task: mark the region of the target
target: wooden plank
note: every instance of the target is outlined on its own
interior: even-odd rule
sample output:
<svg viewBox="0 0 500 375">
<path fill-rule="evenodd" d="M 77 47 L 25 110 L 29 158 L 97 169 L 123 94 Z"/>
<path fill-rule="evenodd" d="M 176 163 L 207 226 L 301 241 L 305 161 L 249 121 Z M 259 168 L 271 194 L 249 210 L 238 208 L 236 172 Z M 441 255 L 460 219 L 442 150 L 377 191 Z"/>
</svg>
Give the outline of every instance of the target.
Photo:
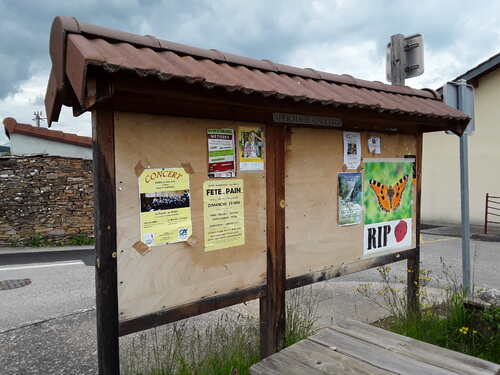
<svg viewBox="0 0 500 375">
<path fill-rule="evenodd" d="M 334 328 L 326 328 L 310 338 L 310 340 L 322 345 L 329 347 L 334 346 L 337 352 L 341 353 L 365 362 L 377 367 L 400 374 L 411 375 L 449 375 L 457 373 L 428 364 L 402 354 L 389 351 L 378 344 L 370 343 L 350 336 L 335 330 Z"/>
<path fill-rule="evenodd" d="M 116 251 L 117 247 L 116 240 L 116 211 L 114 122 L 113 111 L 106 109 L 98 109 L 92 113 L 93 141 L 94 195 L 96 255 L 95 279 L 96 285 L 96 313 L 97 335 L 98 363 L 99 374 L 111 375 L 119 373 L 118 306 Z"/>
<path fill-rule="evenodd" d="M 310 367 L 318 370 L 325 374 L 348 374 L 371 375 L 385 375 L 393 373 L 370 365 L 366 363 L 339 353 L 333 348 L 329 348 L 306 339 L 281 351 L 280 354 L 285 354 L 287 357 L 292 358 Z"/>
<path fill-rule="evenodd" d="M 416 136 L 417 149 L 416 152 L 416 186 L 415 211 L 416 239 L 416 248 L 417 250 L 414 255 L 408 258 L 407 263 L 407 308 L 409 314 L 418 314 L 420 310 L 419 297 L 419 283 L 420 261 L 420 243 L 421 211 L 422 166 L 423 160 L 423 133 Z"/>
<path fill-rule="evenodd" d="M 263 359 L 258 365 L 253 365 L 263 374 L 270 374 L 268 373 L 276 374 L 299 375 L 307 374 L 318 375 L 324 375 L 325 373 L 318 369 L 311 367 L 288 355 L 286 351 L 284 350 L 278 352 Z"/>
<path fill-rule="evenodd" d="M 252 172 L 238 172 L 237 178 L 244 181 L 245 245 L 207 252 L 204 249 L 203 183 L 208 180 L 207 128 L 230 128 L 237 131 L 241 123 L 117 112 L 116 117 L 117 189 L 119 307 L 121 321 L 128 320 L 163 311 L 212 297 L 262 285 L 266 278 L 266 178 L 266 171 Z M 139 219 L 140 212 L 138 179 L 135 168 L 139 163 L 144 167 L 159 168 L 180 168 L 185 165 L 189 172 L 193 234 L 188 242 L 182 242 L 154 247 L 143 255 L 134 249 L 134 244 L 141 239 Z"/>
<path fill-rule="evenodd" d="M 255 364 L 250 368 L 250 374 L 253 375 L 280 375 L 280 371 L 279 373 L 278 370 L 275 370 L 270 368 L 265 364 L 261 362 L 259 362 Z"/>
<path fill-rule="evenodd" d="M 377 345 L 387 349 L 407 356 L 426 363 L 465 375 L 480 375 L 493 374 L 500 370 L 500 365 L 458 352 L 437 346 L 394 333 L 362 322 L 351 320 L 339 321 L 336 326 L 332 328 L 337 331 L 363 341 Z"/>
<path fill-rule="evenodd" d="M 285 239 L 285 187 L 284 166 L 285 136 L 286 128 L 282 126 L 275 126 L 267 125 L 266 134 L 268 151 L 267 152 L 268 158 L 266 166 L 267 226 L 267 287 L 266 296 L 261 298 L 260 303 L 261 327 L 261 356 L 266 357 L 282 348 L 284 339 L 285 327 L 285 282 L 286 278 Z"/>
<path fill-rule="evenodd" d="M 258 298 L 265 294 L 265 285 L 264 285 L 206 298 L 195 302 L 183 305 L 170 309 L 165 310 L 120 322 L 120 336 L 126 335 L 143 330 L 184 319 L 194 316 L 212 311 Z"/>
<path fill-rule="evenodd" d="M 343 130 L 327 129 L 293 128 L 287 139 L 286 158 L 286 194 L 287 208 L 286 212 L 287 270 L 287 278 L 295 277 L 360 260 L 363 256 L 363 224 L 347 226 L 339 226 L 337 222 L 338 210 L 338 183 L 337 172 L 342 172 L 344 164 L 343 155 Z M 416 153 L 416 140 L 415 135 L 390 134 L 375 132 L 362 132 L 361 137 L 361 157 L 366 158 L 378 157 L 385 158 L 402 158 L 406 155 Z M 380 136 L 382 146 L 382 153 L 374 156 L 368 153 L 368 140 L 369 136 Z M 415 237 L 410 248 L 415 247 Z M 415 226 L 411 229 L 415 235 Z M 400 251 L 407 250 L 401 247 Z"/>
<path fill-rule="evenodd" d="M 404 260 L 412 257 L 417 250 L 415 249 L 410 249 L 399 252 L 376 256 L 349 263 L 331 267 L 324 270 L 313 272 L 308 274 L 286 279 L 286 289 L 288 290 L 308 285 L 314 283 L 329 280 L 338 277 L 347 275 L 369 269 Z M 332 251 L 334 250 L 332 245 Z"/>
</svg>

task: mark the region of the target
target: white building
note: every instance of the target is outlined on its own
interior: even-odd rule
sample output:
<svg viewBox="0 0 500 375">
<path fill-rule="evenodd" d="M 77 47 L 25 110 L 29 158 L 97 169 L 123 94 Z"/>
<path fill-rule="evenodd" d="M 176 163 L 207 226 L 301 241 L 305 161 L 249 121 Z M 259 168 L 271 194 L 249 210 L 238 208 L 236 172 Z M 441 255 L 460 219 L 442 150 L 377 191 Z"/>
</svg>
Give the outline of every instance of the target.
<svg viewBox="0 0 500 375">
<path fill-rule="evenodd" d="M 469 176 L 470 216 L 471 224 L 483 225 L 485 216 L 485 194 L 500 196 L 500 175 L 499 171 L 500 159 L 500 57 L 499 53 L 456 78 L 455 80 L 464 79 L 475 88 L 474 112 L 475 120 L 475 130 L 469 137 Z M 422 219 L 424 223 L 449 224 L 456 224 L 461 222 L 460 193 L 459 137 L 441 132 L 426 133 L 424 137 L 422 192 Z"/>
<path fill-rule="evenodd" d="M 92 159 L 92 140 L 91 138 L 49 129 L 45 128 L 32 126 L 27 124 L 18 123 L 14 118 L 8 117 L 3 120 L 6 135 L 10 140 L 10 153 L 13 155 L 29 155 L 40 154 L 87 159 Z"/>
</svg>

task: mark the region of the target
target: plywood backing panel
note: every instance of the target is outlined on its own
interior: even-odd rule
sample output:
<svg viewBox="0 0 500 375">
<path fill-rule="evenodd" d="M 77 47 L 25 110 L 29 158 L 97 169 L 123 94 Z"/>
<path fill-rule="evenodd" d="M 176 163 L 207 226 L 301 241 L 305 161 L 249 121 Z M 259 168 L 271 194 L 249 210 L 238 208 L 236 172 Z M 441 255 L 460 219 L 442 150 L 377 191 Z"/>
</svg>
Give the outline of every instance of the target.
<svg viewBox="0 0 500 375">
<path fill-rule="evenodd" d="M 236 134 L 238 123 L 222 121 L 195 119 L 117 112 L 115 116 L 115 133 L 117 200 L 118 287 L 120 319 L 128 319 L 208 297 L 265 283 L 266 265 L 266 201 L 265 172 L 239 172 L 237 178 L 244 179 L 245 245 L 208 252 L 204 252 L 203 201 L 202 185 L 208 179 L 207 152 L 207 128 L 234 128 Z M 188 243 L 184 242 L 153 247 L 143 256 L 133 248 L 133 244 L 140 240 L 138 179 L 134 170 L 139 161 L 144 167 L 157 168 L 178 168 L 189 165 L 193 171 L 190 177 L 193 234 Z"/>
<path fill-rule="evenodd" d="M 363 224 L 344 226 L 337 226 L 337 173 L 343 171 L 343 133 L 339 130 L 328 129 L 290 128 L 289 132 L 285 157 L 286 177 L 285 195 L 286 199 L 286 261 L 287 277 L 293 277 L 358 260 L 363 256 Z M 362 158 L 398 158 L 416 154 L 416 136 L 410 135 L 361 132 Z M 377 155 L 368 154 L 367 139 L 371 136 L 381 136 L 382 153 Z M 412 247 L 415 245 L 415 223 L 413 223 Z M 415 188 L 413 188 L 413 200 L 415 203 Z"/>
</svg>

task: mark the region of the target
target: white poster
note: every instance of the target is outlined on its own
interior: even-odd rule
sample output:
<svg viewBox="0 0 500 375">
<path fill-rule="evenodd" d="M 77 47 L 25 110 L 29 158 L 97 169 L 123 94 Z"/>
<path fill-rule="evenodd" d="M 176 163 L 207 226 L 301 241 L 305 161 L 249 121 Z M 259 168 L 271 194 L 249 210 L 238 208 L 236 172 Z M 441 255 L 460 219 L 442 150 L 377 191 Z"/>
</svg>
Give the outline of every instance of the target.
<svg viewBox="0 0 500 375">
<path fill-rule="evenodd" d="M 235 177 L 235 148 L 234 129 L 208 129 L 208 177 L 212 178 L 229 177 Z"/>
<path fill-rule="evenodd" d="M 407 248 L 411 246 L 412 242 L 412 218 L 401 219 L 385 222 L 364 225 L 364 255 L 370 255 L 378 252 L 400 248 Z"/>
<path fill-rule="evenodd" d="M 344 164 L 347 169 L 356 169 L 359 167 L 361 160 L 361 138 L 359 132 L 351 132 L 343 131 L 344 151 Z"/>
<path fill-rule="evenodd" d="M 373 154 L 380 154 L 381 152 L 381 140 L 379 136 L 372 136 L 368 138 L 368 148 L 370 153 Z"/>
</svg>

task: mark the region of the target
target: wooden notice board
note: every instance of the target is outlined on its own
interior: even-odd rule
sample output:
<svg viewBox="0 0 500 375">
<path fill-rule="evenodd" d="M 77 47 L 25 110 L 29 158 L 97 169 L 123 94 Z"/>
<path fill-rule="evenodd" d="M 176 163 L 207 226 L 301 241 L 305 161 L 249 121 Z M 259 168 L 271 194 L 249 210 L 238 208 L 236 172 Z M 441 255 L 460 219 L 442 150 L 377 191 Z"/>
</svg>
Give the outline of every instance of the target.
<svg viewBox="0 0 500 375">
<path fill-rule="evenodd" d="M 117 238 L 117 248 L 118 292 L 120 320 L 130 319 L 213 296 L 264 284 L 266 275 L 266 180 L 265 171 L 253 172 L 238 172 L 236 178 L 244 181 L 245 245 L 207 252 L 204 251 L 203 183 L 208 180 L 207 145 L 207 128 L 232 128 L 236 132 L 243 123 L 119 112 L 115 112 L 115 123 Z M 137 170 L 138 166 L 154 168 L 183 168 L 190 173 L 191 210 L 193 233 L 189 241 L 157 246 L 142 254 L 132 246 L 141 239 L 139 217 L 140 209 Z"/>
<path fill-rule="evenodd" d="M 286 216 L 286 265 L 287 277 L 294 277 L 356 261 L 363 257 L 363 222 L 350 226 L 339 226 L 337 222 L 337 192 L 338 186 L 337 173 L 343 171 L 343 131 L 334 129 L 318 129 L 293 127 L 288 130 L 285 158 L 286 172 L 285 176 Z M 361 162 L 365 158 L 403 158 L 407 155 L 417 155 L 417 136 L 413 135 L 367 132 L 361 132 Z M 376 155 L 369 154 L 367 142 L 369 136 L 379 136 L 381 140 L 381 153 Z M 416 224 L 413 220 L 413 233 L 411 246 L 397 249 L 399 251 L 415 247 Z M 413 202 L 416 202 L 416 188 L 413 187 Z M 415 217 L 415 203 L 412 216 Z"/>
</svg>

